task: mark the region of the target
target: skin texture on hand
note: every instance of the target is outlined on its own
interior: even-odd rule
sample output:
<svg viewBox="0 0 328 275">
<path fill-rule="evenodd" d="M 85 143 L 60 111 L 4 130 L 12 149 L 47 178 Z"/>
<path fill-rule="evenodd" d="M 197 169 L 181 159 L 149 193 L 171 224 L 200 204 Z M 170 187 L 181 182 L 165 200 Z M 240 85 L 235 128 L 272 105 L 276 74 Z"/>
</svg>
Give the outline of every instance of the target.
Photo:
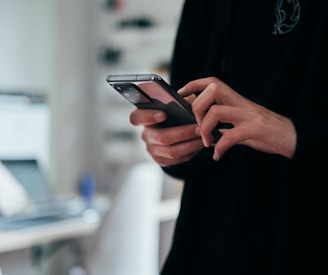
<svg viewBox="0 0 328 275">
<path fill-rule="evenodd" d="M 293 157 L 296 146 L 296 132 L 293 124 L 289 118 L 279 115 L 264 107 L 253 102 L 242 96 L 218 79 L 214 77 L 210 77 L 189 82 L 186 86 L 179 90 L 180 95 L 185 96 L 192 105 L 192 108 L 197 120 L 197 124 L 188 125 L 168 128 L 159 128 L 154 125 L 165 120 L 166 116 L 164 112 L 156 110 L 147 110 L 135 109 L 130 115 L 130 121 L 132 125 L 143 125 L 142 138 L 146 145 L 147 151 L 156 162 L 162 166 L 169 166 L 179 164 L 190 160 L 204 147 L 214 146 L 214 151 L 213 160 L 219 160 L 229 148 L 237 144 L 246 145 L 260 151 L 273 154 L 279 154 L 290 159 Z M 219 122 L 232 124 L 234 128 L 228 129 L 221 129 L 222 136 L 216 144 L 212 144 L 213 140 L 212 132 Z M 193 94 L 201 92 L 196 98 Z"/>
<path fill-rule="evenodd" d="M 228 149 L 237 144 L 246 145 L 263 152 L 281 155 L 291 159 L 294 154 L 296 146 L 296 132 L 293 124 L 289 118 L 280 115 L 243 97 L 220 80 L 214 77 L 210 77 L 189 82 L 186 86 L 179 90 L 180 95 L 184 96 L 188 96 L 198 91 L 202 91 L 192 104 L 192 108 L 200 128 L 200 133 L 205 147 L 212 146 L 212 131 L 219 122 L 232 124 L 234 127 L 230 129 L 222 130 L 222 136 L 215 145 L 214 159 L 218 160 Z"/>
<path fill-rule="evenodd" d="M 147 150 L 155 162 L 164 167 L 179 164 L 190 160 L 204 147 L 200 136 L 198 124 L 193 124 L 168 128 L 159 128 L 154 125 L 165 120 L 166 116 L 164 112 L 156 110 L 149 110 L 135 109 L 130 115 L 130 122 L 134 125 L 143 125 L 144 127 L 142 131 L 142 138 L 146 145 Z"/>
</svg>

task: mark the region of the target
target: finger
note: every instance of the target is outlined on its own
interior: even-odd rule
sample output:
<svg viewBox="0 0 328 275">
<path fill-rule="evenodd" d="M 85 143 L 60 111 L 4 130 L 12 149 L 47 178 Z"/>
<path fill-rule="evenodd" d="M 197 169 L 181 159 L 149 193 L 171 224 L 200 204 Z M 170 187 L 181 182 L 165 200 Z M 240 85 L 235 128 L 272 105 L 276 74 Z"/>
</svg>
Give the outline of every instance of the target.
<svg viewBox="0 0 328 275">
<path fill-rule="evenodd" d="M 161 157 L 169 159 L 178 159 L 191 154 L 197 152 L 203 148 L 203 144 L 201 138 L 196 138 L 196 139 L 172 145 L 173 146 L 163 146 L 155 144 L 147 144 L 146 148 L 149 153 L 153 156 Z"/>
<path fill-rule="evenodd" d="M 245 134 L 248 131 L 242 126 L 238 127 L 236 127 L 232 129 L 221 131 L 222 135 L 218 142 L 215 144 L 213 158 L 214 160 L 218 161 L 225 153 L 227 151 L 232 147 L 238 144 L 242 144 L 243 142 L 242 141 L 246 139 Z"/>
<path fill-rule="evenodd" d="M 207 77 L 209 78 L 204 78 L 191 81 L 188 83 L 178 91 L 179 94 L 183 96 L 186 96 L 192 94 L 196 92 L 203 91 L 209 84 L 214 83 L 218 83 L 216 84 L 223 83 L 220 80 L 214 77 Z"/>
<path fill-rule="evenodd" d="M 188 96 L 187 95 L 184 99 L 190 103 L 191 105 L 196 98 L 196 95 L 192 94 L 193 95 Z"/>
<path fill-rule="evenodd" d="M 189 95 L 193 93 L 201 91 L 201 92 L 197 98 L 211 97 L 211 101 L 220 104 L 236 106 L 251 106 L 256 104 L 242 96 L 234 90 L 229 86 L 220 80 L 214 77 L 210 77 L 208 78 L 200 79 L 192 81 L 187 84 L 179 90 L 179 94 L 183 96 Z M 210 85 L 212 89 L 207 89 Z"/>
<path fill-rule="evenodd" d="M 199 130 L 203 140 L 204 146 L 208 147 L 212 145 L 213 139 L 213 131 L 217 128 L 219 123 L 226 123 L 230 125 L 237 125 L 244 118 L 240 116 L 240 111 L 238 108 L 229 106 L 219 105 L 212 105 L 206 114 L 200 125 L 200 129 Z M 222 132 L 221 128 L 219 132 Z"/>
<path fill-rule="evenodd" d="M 164 146 L 147 144 L 147 150 L 154 160 L 163 166 L 176 164 L 184 162 L 191 159 L 193 157 L 204 147 L 200 138 L 196 139 L 171 146 Z"/>
<path fill-rule="evenodd" d="M 215 83 L 211 83 L 206 88 L 194 101 L 192 105 L 192 109 L 194 114 L 196 118 L 197 123 L 200 124 L 206 114 L 211 106 L 214 104 L 219 104 L 221 103 L 219 99 L 220 97 L 218 94 L 218 89 L 216 84 Z"/>
<path fill-rule="evenodd" d="M 169 159 L 161 157 L 152 157 L 153 160 L 161 166 L 164 167 L 180 164 L 188 161 L 195 157 L 197 154 L 198 153 L 195 153 L 188 155 L 178 159 Z"/>
<path fill-rule="evenodd" d="M 169 145 L 186 141 L 194 139 L 200 136 L 199 127 L 195 124 L 188 125 L 166 128 L 146 127 L 143 131 L 141 136 L 144 141 L 148 144 Z"/>
<path fill-rule="evenodd" d="M 152 110 L 146 109 L 148 110 L 142 109 L 136 109 L 130 113 L 130 123 L 133 125 L 152 125 L 165 121 L 167 117 L 166 116 L 165 112 L 157 110 Z"/>
</svg>

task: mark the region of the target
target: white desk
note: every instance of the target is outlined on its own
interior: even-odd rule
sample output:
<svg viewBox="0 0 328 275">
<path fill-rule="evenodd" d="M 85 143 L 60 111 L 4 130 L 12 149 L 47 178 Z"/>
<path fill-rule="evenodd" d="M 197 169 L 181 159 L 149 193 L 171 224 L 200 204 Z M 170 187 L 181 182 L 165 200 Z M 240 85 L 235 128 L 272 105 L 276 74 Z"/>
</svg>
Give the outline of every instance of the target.
<svg viewBox="0 0 328 275">
<path fill-rule="evenodd" d="M 109 209 L 109 201 L 105 202 L 104 199 L 100 208 L 107 211 L 86 210 L 83 215 L 46 223 L 23 228 L 8 230 L 0 229 L 0 271 L 5 275 L 25 274 L 26 275 L 44 274 L 46 273 L 40 273 L 40 268 L 33 263 L 32 256 L 34 248 L 40 247 L 41 248 L 51 244 L 69 241 L 67 244 L 72 244 L 71 241 L 75 240 L 84 246 L 83 239 L 90 237 L 97 232 L 101 224 L 105 214 Z M 49 262 L 47 259 L 45 269 L 49 268 Z M 63 269 L 69 266 L 61 264 Z M 54 271 L 47 271 L 46 274 L 50 274 Z M 89 248 L 85 247 L 83 251 L 87 250 Z M 67 258 L 67 255 L 64 250 L 65 257 Z M 74 255 L 68 256 L 74 258 Z"/>
<path fill-rule="evenodd" d="M 100 224 L 100 220 L 86 215 L 87 216 L 76 217 L 63 220 L 40 225 L 30 227 L 21 229 L 17 229 L 8 231 L 0 231 L 0 253 L 23 249 L 51 242 L 56 241 L 73 238 L 77 238 L 83 236 L 90 235 L 96 232 Z"/>
</svg>

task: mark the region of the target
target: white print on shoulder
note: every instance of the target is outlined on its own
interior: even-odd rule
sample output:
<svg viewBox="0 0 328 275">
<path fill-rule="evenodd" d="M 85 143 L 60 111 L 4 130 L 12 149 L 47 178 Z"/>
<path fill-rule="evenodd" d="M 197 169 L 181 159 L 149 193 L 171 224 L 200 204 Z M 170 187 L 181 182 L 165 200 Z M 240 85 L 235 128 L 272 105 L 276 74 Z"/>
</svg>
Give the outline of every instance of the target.
<svg viewBox="0 0 328 275">
<path fill-rule="evenodd" d="M 276 17 L 276 21 L 274 25 L 274 29 L 272 33 L 276 35 L 283 34 L 285 34 L 293 30 L 293 29 L 299 21 L 300 17 L 300 11 L 301 9 L 300 4 L 298 0 L 278 0 L 276 6 L 275 13 Z"/>
</svg>

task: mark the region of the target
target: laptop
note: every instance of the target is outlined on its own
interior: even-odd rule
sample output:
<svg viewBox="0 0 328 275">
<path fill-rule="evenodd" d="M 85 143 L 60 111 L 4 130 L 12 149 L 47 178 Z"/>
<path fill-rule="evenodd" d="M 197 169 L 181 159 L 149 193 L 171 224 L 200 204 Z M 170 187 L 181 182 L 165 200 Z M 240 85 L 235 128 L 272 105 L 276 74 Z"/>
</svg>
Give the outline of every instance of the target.
<svg viewBox="0 0 328 275">
<path fill-rule="evenodd" d="M 30 202 L 24 211 L 16 215 L 9 217 L 0 217 L 0 229 L 8 229 L 19 228 L 47 223 L 64 219 L 69 217 L 81 215 L 85 209 L 84 205 L 73 200 L 65 199 L 60 199 L 55 196 L 47 177 L 45 171 L 41 168 L 36 159 L 2 159 L 1 162 L 6 169 L 12 174 L 25 190 L 29 198 Z"/>
</svg>

